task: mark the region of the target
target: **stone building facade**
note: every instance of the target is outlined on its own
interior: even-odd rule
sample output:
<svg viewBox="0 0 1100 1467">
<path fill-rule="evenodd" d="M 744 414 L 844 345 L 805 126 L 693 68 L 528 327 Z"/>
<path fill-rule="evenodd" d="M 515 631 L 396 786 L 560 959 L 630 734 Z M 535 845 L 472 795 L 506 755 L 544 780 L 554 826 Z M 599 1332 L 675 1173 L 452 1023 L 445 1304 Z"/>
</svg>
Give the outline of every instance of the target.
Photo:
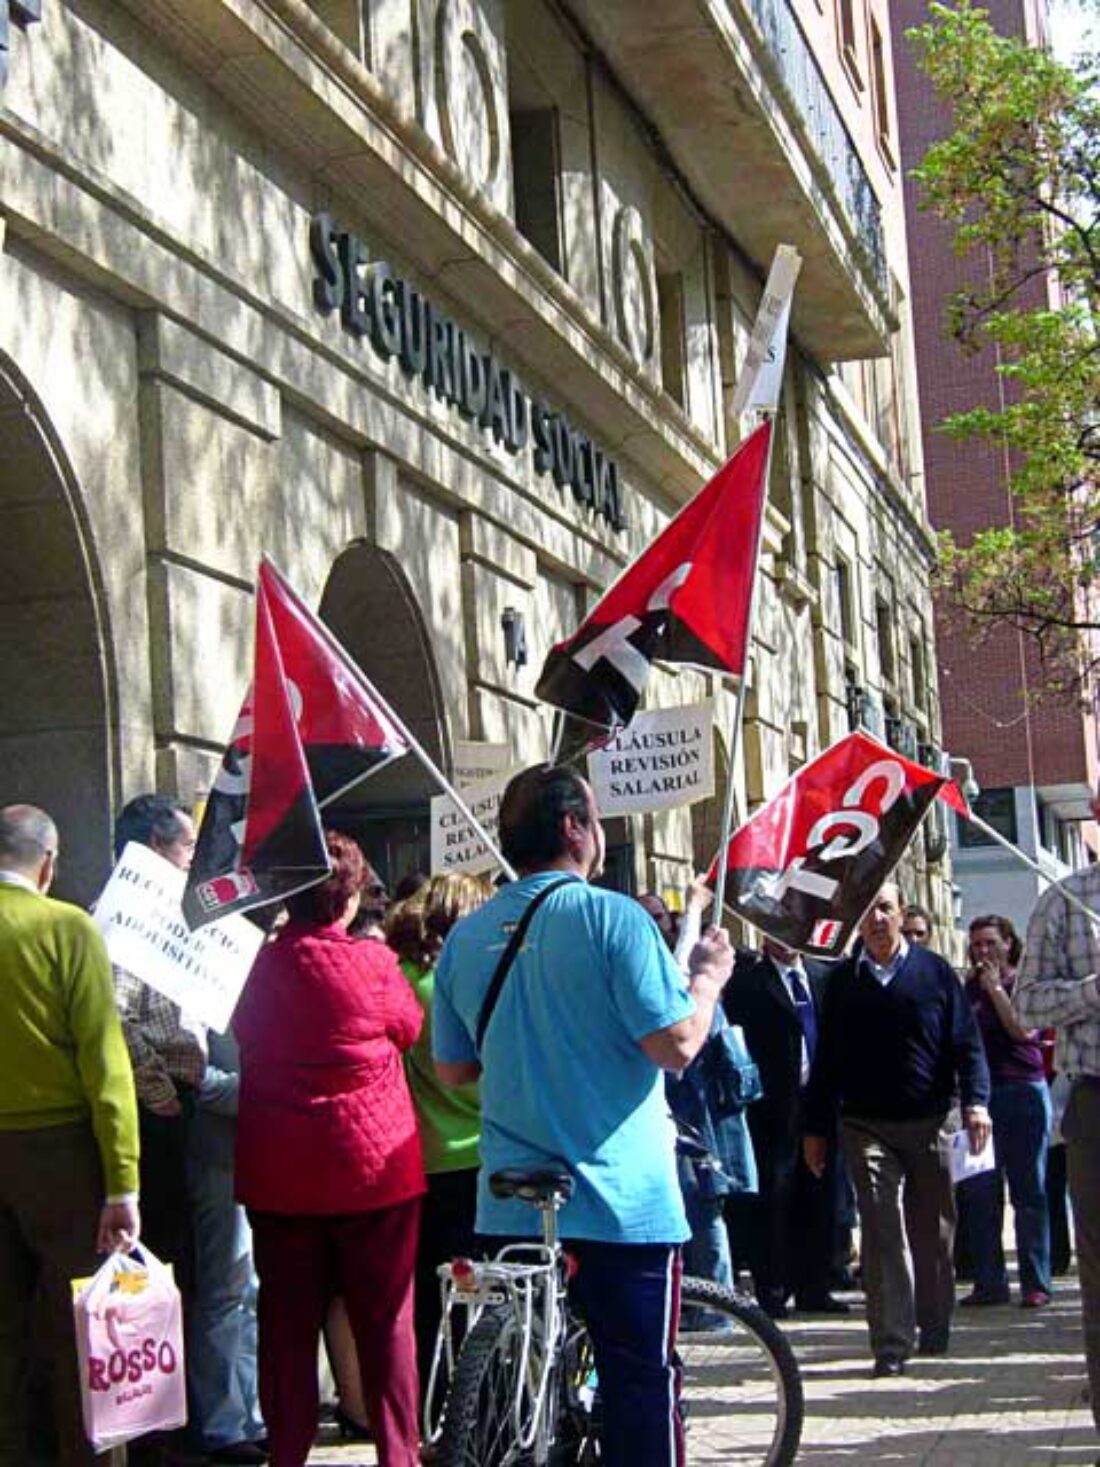
<svg viewBox="0 0 1100 1467">
<path fill-rule="evenodd" d="M 324 615 L 432 754 L 450 769 L 458 740 L 506 743 L 515 762 L 546 757 L 551 718 L 532 692 L 545 653 L 748 431 L 728 407 L 775 244 L 788 241 L 803 253 L 770 495 L 747 720 L 736 777 L 742 811 L 772 793 L 793 769 L 861 720 L 911 754 L 939 745 L 939 718 L 902 208 L 886 0 L 264 0 L 2 0 L 0 115 L 0 517 L 3 798 L 40 801 L 57 815 L 66 840 L 65 891 L 87 899 L 107 870 L 110 815 L 133 792 L 155 786 L 189 799 L 207 787 L 249 677 L 252 578 L 265 552 Z M 710 804 L 617 824 L 615 879 L 629 887 L 677 887 L 712 853 L 717 812 Z M 423 859 L 430 780 L 409 759 L 367 782 L 343 811 L 391 878 Z M 935 832 L 908 858 L 913 891 L 943 911 L 949 886 Z M 730 696 L 702 674 L 662 672 L 649 692 L 650 705 L 716 693 L 726 728 Z M 502 622 L 525 629 L 527 663 L 511 660 Z"/>
</svg>

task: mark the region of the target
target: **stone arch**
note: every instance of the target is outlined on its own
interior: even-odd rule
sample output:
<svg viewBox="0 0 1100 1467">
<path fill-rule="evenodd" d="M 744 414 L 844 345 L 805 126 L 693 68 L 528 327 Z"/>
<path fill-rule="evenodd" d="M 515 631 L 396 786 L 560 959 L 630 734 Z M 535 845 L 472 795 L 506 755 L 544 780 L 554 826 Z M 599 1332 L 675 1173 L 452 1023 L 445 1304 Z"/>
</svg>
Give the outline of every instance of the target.
<svg viewBox="0 0 1100 1467">
<path fill-rule="evenodd" d="M 116 703 L 102 588 L 77 479 L 40 399 L 10 359 L 0 352 L 0 628 L 0 662 L 4 669 L 3 696 L 0 700 L 0 803 L 28 802 L 46 808 L 59 825 L 61 852 L 55 894 L 86 905 L 95 898 L 110 863 L 112 795 L 118 781 L 117 748 L 111 711 Z"/>
<path fill-rule="evenodd" d="M 341 553 L 333 564 L 320 602 L 320 614 L 439 769 L 449 774 L 452 768 L 451 745 L 438 670 L 424 618 L 405 572 L 391 553 L 360 540 Z M 356 837 L 385 881 L 392 883 L 413 869 L 429 870 L 429 801 L 439 788 L 415 754 L 396 761 L 351 790 L 325 812 L 326 818 Z"/>
</svg>

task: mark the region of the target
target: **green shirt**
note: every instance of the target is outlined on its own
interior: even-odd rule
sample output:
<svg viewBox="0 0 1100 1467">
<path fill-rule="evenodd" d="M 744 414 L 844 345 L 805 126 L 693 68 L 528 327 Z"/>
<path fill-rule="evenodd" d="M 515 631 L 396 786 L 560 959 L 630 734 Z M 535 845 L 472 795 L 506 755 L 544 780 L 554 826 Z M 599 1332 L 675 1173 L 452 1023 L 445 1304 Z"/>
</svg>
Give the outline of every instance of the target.
<svg viewBox="0 0 1100 1467">
<path fill-rule="evenodd" d="M 424 1011 L 424 1022 L 418 1041 L 405 1055 L 406 1072 L 420 1124 L 425 1170 L 428 1174 L 476 1168 L 480 1165 L 479 1148 L 481 1120 L 478 1084 L 472 1083 L 455 1087 L 444 1085 L 437 1076 L 432 1055 L 431 1010 L 434 987 L 434 969 L 421 969 L 412 961 L 402 960 L 400 966 Z"/>
<path fill-rule="evenodd" d="M 105 946 L 93 920 L 79 908 L 5 881 L 0 884 L 0 1130 L 31 1131 L 90 1119 L 102 1160 L 106 1196 L 117 1196 L 138 1191 L 138 1119 L 132 1071 L 115 1003 L 112 973 Z"/>
</svg>

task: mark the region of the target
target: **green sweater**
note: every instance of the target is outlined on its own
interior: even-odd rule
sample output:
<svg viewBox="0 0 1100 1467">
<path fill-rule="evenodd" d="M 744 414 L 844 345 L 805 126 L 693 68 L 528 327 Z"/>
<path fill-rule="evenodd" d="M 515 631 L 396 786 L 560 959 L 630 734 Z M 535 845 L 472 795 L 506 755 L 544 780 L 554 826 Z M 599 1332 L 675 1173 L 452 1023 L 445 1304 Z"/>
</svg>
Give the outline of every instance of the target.
<svg viewBox="0 0 1100 1467">
<path fill-rule="evenodd" d="M 478 1168 L 481 1121 L 478 1084 L 474 1083 L 453 1087 L 444 1085 L 436 1073 L 432 1056 L 431 1009 L 434 990 L 434 969 L 420 969 L 413 961 L 402 960 L 400 965 L 424 1012 L 424 1022 L 417 1042 L 404 1055 L 407 1077 L 419 1121 L 425 1172 L 431 1174 Z"/>
<path fill-rule="evenodd" d="M 107 1197 L 138 1191 L 138 1122 L 132 1071 L 116 1007 L 111 969 L 104 943 L 92 919 L 79 908 L 5 882 L 0 885 L 0 1130 L 31 1131 L 90 1119 L 102 1160 Z"/>
</svg>

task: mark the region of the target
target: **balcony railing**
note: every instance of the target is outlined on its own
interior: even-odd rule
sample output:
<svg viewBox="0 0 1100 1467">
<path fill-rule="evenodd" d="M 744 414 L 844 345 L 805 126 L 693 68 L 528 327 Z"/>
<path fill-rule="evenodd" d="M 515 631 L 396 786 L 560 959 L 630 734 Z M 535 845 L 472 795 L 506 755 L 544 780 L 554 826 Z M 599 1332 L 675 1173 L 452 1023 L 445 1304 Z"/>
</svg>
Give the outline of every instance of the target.
<svg viewBox="0 0 1100 1467">
<path fill-rule="evenodd" d="M 838 204 L 884 298 L 888 296 L 888 280 L 881 215 L 881 208 L 851 136 L 798 21 L 786 0 L 739 0 L 755 20 L 780 83 L 824 169 Z"/>
</svg>

